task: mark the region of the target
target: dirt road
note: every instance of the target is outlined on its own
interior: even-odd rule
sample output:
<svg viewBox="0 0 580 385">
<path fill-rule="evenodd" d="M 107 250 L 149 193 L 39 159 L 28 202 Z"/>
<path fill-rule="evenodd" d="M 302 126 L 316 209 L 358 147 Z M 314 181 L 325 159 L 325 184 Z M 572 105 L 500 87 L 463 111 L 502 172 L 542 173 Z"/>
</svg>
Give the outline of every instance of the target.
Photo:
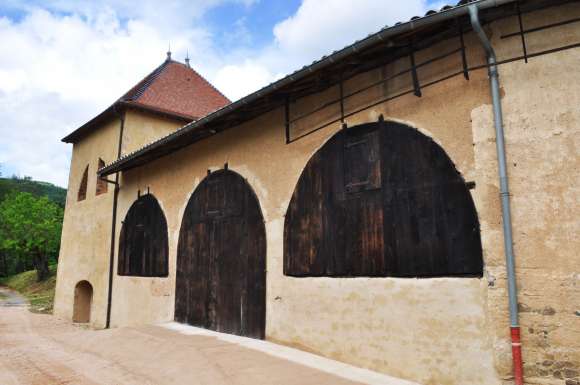
<svg viewBox="0 0 580 385">
<path fill-rule="evenodd" d="M 258 385 L 346 385 L 362 384 L 385 385 L 413 385 L 410 383 L 352 367 L 316 356 L 263 341 L 257 341 L 239 337 L 223 335 L 173 323 L 165 325 L 103 330 L 92 330 L 57 319 L 49 315 L 30 313 L 21 297 L 5 289 L 0 290 L 0 328 L 0 385 L 105 384 L 117 385 L 125 384 Z"/>
<path fill-rule="evenodd" d="M 0 286 L 0 306 L 4 307 L 21 306 L 26 306 L 27 304 L 26 299 L 16 292 L 2 286 Z"/>
</svg>

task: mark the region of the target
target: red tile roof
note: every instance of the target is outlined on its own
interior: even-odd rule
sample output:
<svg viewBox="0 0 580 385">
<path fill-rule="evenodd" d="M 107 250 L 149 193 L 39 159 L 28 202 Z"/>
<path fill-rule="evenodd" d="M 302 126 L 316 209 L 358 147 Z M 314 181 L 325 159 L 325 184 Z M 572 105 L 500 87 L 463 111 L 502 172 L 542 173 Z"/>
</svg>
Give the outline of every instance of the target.
<svg viewBox="0 0 580 385">
<path fill-rule="evenodd" d="M 108 108 L 100 114 L 61 140 L 65 142 L 74 143 L 81 139 L 84 135 L 97 126 L 110 119 L 124 108 L 132 108 L 149 112 L 185 122 L 190 122 L 201 118 L 218 109 L 230 104 L 230 100 L 226 97 L 195 71 L 187 65 L 168 59 L 138 83 Z"/>
<path fill-rule="evenodd" d="M 143 106 L 148 106 L 158 109 L 173 112 L 198 119 L 230 103 L 228 99 L 193 69 L 184 64 L 171 60 L 166 60 L 163 64 L 146 77 L 120 99 L 127 102 L 136 102 Z"/>
</svg>

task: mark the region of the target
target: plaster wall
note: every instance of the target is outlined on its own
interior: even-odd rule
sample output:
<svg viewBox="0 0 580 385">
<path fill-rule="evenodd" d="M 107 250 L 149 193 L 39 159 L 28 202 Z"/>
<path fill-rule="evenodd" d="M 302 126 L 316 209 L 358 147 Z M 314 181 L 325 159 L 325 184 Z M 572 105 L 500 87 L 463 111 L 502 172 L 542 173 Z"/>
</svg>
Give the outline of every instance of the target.
<svg viewBox="0 0 580 385">
<path fill-rule="evenodd" d="M 86 280 L 94 287 L 90 325 L 94 327 L 105 327 L 106 319 L 113 197 L 114 189 L 110 184 L 106 194 L 96 195 L 98 159 L 102 159 L 108 164 L 117 158 L 118 144 L 121 120 L 115 119 L 93 131 L 73 146 L 71 165 L 59 257 L 54 314 L 65 319 L 73 319 L 74 287 L 79 281 Z M 128 110 L 124 114 L 125 120 L 123 134 L 122 154 L 133 151 L 152 141 L 164 136 L 180 127 L 183 123 L 162 118 L 136 111 Z M 86 200 L 77 201 L 77 194 L 86 165 L 89 165 Z"/>
<path fill-rule="evenodd" d="M 257 194 L 266 223 L 267 239 L 267 339 L 293 346 L 350 363 L 427 384 L 498 384 L 499 380 L 494 367 L 492 338 L 488 338 L 486 307 L 487 282 L 482 279 L 445 278 L 428 280 L 381 278 L 330 279 L 285 277 L 282 272 L 284 216 L 291 196 L 300 174 L 312 154 L 341 127 L 336 123 L 289 145 L 284 144 L 283 111 L 277 110 L 241 126 L 236 127 L 142 167 L 123 173 L 119 205 L 119 220 L 123 219 L 139 191 L 150 190 L 159 201 L 168 221 L 170 270 L 168 278 L 115 277 L 112 321 L 114 326 L 167 321 L 173 318 L 177 243 L 181 220 L 187 201 L 208 170 L 217 170 L 228 162 L 229 168 L 244 176 Z M 476 73 L 470 82 L 457 78 L 433 87 L 420 99 L 411 95 L 392 104 L 384 104 L 348 119 L 350 125 L 376 120 L 381 112 L 386 118 L 407 122 L 432 136 L 445 148 L 460 170 L 471 180 L 476 178 L 470 112 L 487 101 L 488 90 L 485 73 Z M 358 82 L 378 76 L 374 72 L 352 81 L 352 87 Z M 310 126 L 324 119 L 313 115 Z"/>
<path fill-rule="evenodd" d="M 108 272 L 108 265 L 110 250 L 111 224 L 111 211 L 113 199 L 113 188 L 109 185 L 107 193 L 96 195 L 97 170 L 99 157 L 108 163 L 116 158 L 120 124 L 120 120 L 116 119 L 99 128 L 77 143 L 73 147 L 59 258 L 55 295 L 54 314 L 59 317 L 72 320 L 75 286 L 79 281 L 86 280 L 93 286 L 93 295 L 90 324 L 95 327 L 104 327 L 106 319 Z M 81 202 L 76 199 L 84 169 L 89 165 L 86 199 Z"/>
<path fill-rule="evenodd" d="M 286 278 L 282 272 L 284 215 L 297 180 L 308 160 L 341 126 L 337 121 L 289 145 L 285 145 L 283 110 L 277 110 L 122 174 L 116 239 L 124 217 L 140 191 L 150 190 L 158 200 L 167 218 L 169 235 L 169 277 L 161 278 L 114 277 L 113 327 L 173 320 L 177 242 L 181 220 L 188 199 L 209 170 L 221 169 L 225 164 L 246 178 L 258 196 L 267 229 L 267 339 L 403 378 L 431 385 L 510 383 L 511 364 L 506 285 L 493 118 L 486 70 L 471 71 L 469 81 L 458 76 L 424 89 L 422 98 L 406 95 L 347 117 L 348 126 L 375 121 L 381 113 L 388 120 L 397 120 L 423 131 L 443 147 L 467 181 L 477 182 L 472 194 L 480 218 L 485 267 L 485 278 L 396 279 L 392 278 Z M 525 370 L 531 384 L 571 385 L 578 380 L 580 288 L 578 241 L 580 210 L 578 200 L 580 117 L 579 66 L 580 52 L 577 48 L 531 59 L 528 65 L 520 61 L 500 66 L 513 212 Z M 521 55 L 521 39 L 501 39 L 502 34 L 513 32 L 517 27 L 515 19 L 507 19 L 487 27 L 500 58 Z M 555 40 L 560 45 L 580 41 L 580 30 L 575 23 L 530 38 L 530 51 L 550 48 Z M 409 89 L 408 79 L 398 78 L 384 86 L 375 87 L 346 103 L 347 114 L 368 102 Z M 571 5 L 526 15 L 524 22 L 530 27 L 580 15 L 579 7 Z M 336 119 L 339 111 L 332 106 L 293 126 L 294 134 Z M 403 59 L 389 66 L 362 75 L 345 83 L 347 91 L 398 70 L 404 63 Z M 336 95 L 336 87 L 292 105 L 292 113 L 296 116 Z M 483 62 L 483 53 L 473 36 L 467 36 L 468 58 L 471 65 Z M 422 74 L 426 79 L 449 72 L 455 57 L 443 60 Z"/>
<path fill-rule="evenodd" d="M 130 153 L 139 149 L 145 145 L 151 142 L 167 135 L 184 125 L 183 122 L 160 117 L 155 115 L 129 109 L 125 113 L 125 125 L 123 135 L 122 149 L 121 154 L 124 155 Z"/>
</svg>

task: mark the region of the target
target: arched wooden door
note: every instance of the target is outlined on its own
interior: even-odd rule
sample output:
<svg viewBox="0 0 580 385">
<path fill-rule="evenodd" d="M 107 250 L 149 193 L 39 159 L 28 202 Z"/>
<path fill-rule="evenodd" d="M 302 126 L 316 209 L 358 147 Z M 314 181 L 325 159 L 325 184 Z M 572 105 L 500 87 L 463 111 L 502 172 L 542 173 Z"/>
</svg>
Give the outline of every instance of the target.
<svg viewBox="0 0 580 385">
<path fill-rule="evenodd" d="M 264 222 L 257 199 L 251 188 L 241 176 L 229 170 L 221 170 L 213 173 L 203 180 L 188 202 L 181 225 L 177 255 L 175 317 L 176 321 L 217 331 L 256 338 L 264 338 L 265 326 L 266 243 Z"/>
</svg>

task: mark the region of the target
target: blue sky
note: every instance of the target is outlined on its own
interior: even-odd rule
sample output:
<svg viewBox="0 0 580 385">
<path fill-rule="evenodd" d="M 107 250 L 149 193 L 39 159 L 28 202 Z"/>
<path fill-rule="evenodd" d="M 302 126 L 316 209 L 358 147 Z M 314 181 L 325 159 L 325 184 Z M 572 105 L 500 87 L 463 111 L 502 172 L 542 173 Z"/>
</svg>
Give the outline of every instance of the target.
<svg viewBox="0 0 580 385">
<path fill-rule="evenodd" d="M 209 0 L 55 0 L 1 0 L 0 5 L 0 169 L 3 175 L 25 175 L 67 187 L 71 146 L 60 143 L 60 139 L 97 114 L 163 61 L 170 41 L 174 59 L 182 61 L 188 51 L 192 66 L 232 100 L 248 94 L 294 70 L 381 28 L 425 13 L 427 9 L 440 7 L 443 3 L 423 0 Z"/>
<path fill-rule="evenodd" d="M 206 22 L 211 31 L 215 34 L 218 46 L 224 49 L 235 49 L 236 40 L 231 37 L 232 30 L 237 30 L 242 25 L 248 35 L 249 41 L 245 42 L 251 47 L 255 49 L 265 48 L 274 39 L 273 28 L 275 24 L 293 15 L 301 4 L 300 0 L 272 0 L 258 2 L 249 7 L 243 4 L 224 4 L 211 9 L 206 15 Z"/>
</svg>

